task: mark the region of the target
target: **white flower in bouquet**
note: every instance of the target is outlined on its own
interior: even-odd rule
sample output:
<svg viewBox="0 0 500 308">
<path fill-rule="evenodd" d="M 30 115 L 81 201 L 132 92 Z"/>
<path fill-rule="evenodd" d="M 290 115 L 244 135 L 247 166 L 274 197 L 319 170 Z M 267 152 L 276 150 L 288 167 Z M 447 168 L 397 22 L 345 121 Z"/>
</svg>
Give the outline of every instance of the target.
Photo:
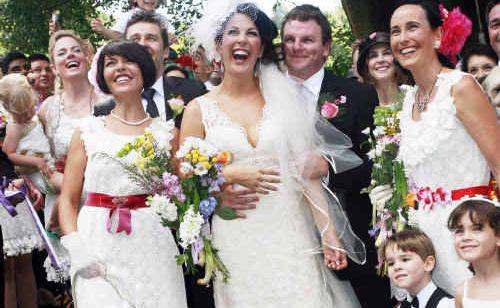
<svg viewBox="0 0 500 308">
<path fill-rule="evenodd" d="M 385 135 L 385 128 L 382 126 L 376 126 L 374 130 L 373 129 L 373 134 L 375 137 L 379 137 L 380 136 Z"/>
<path fill-rule="evenodd" d="M 200 162 L 196 164 L 194 172 L 197 175 L 202 176 L 208 173 L 208 167 L 209 167 L 208 163 L 204 162 Z"/>
<path fill-rule="evenodd" d="M 362 133 L 366 135 L 370 135 L 371 130 L 370 127 L 366 127 L 363 131 L 362 129 Z"/>
<path fill-rule="evenodd" d="M 187 137 L 184 141 L 179 150 L 177 151 L 176 155 L 178 158 L 182 158 L 190 152 L 193 148 L 198 149 L 200 146 L 201 139 L 196 137 Z"/>
<path fill-rule="evenodd" d="M 177 208 L 175 204 L 167 197 L 156 194 L 153 196 L 149 196 L 146 202 L 146 204 L 152 208 L 162 219 L 169 221 L 173 221 L 177 220 Z"/>
<path fill-rule="evenodd" d="M 190 174 L 195 170 L 189 162 L 182 162 L 179 167 L 179 171 L 182 175 L 186 176 Z"/>
<path fill-rule="evenodd" d="M 193 206 L 191 206 L 185 213 L 182 221 L 179 228 L 180 245 L 185 249 L 190 245 L 196 242 L 197 238 L 200 236 L 201 228 L 204 222 L 203 216 L 199 213 L 194 211 Z"/>
<path fill-rule="evenodd" d="M 218 152 L 216 148 L 206 142 L 204 142 L 199 145 L 199 150 L 201 155 L 208 157 L 216 156 Z"/>
</svg>

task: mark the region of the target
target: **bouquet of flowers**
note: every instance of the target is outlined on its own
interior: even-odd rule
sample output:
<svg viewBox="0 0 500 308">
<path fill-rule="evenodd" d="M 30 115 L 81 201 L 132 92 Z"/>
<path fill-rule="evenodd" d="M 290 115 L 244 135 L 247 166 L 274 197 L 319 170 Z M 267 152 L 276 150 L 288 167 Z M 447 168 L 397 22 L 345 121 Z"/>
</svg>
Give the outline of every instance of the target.
<svg viewBox="0 0 500 308">
<path fill-rule="evenodd" d="M 158 144 L 151 131 L 147 130 L 143 135 L 128 143 L 117 154 L 118 158 L 124 157 L 134 150 L 136 156 L 134 164 L 121 163 L 130 176 L 130 178 L 149 194 L 146 202 L 160 217 L 163 225 L 176 230 L 176 239 L 179 245 L 183 248 L 183 252 L 176 257 L 179 265 L 185 264 L 188 273 L 195 274 L 197 265 L 205 268 L 205 276 L 197 282 L 201 284 L 209 284 L 216 272 L 220 272 L 224 281 L 228 279 L 230 275 L 212 244 L 209 223 L 210 217 L 215 213 L 225 219 L 236 219 L 236 214 L 233 210 L 226 208 L 221 208 L 217 199 L 213 194 L 220 191 L 221 186 L 224 182 L 222 175 L 223 166 L 229 162 L 231 156 L 226 152 L 220 153 L 202 140 L 197 138 L 188 138 L 177 154 L 182 161 L 180 165 L 181 178 L 174 174 L 169 151 Z"/>
<path fill-rule="evenodd" d="M 377 237 L 376 244 L 378 246 L 386 238 L 394 232 L 401 230 L 407 225 L 408 219 L 408 209 L 415 206 L 415 197 L 408 190 L 407 181 L 403 162 L 398 158 L 398 154 L 400 138 L 399 120 L 397 116 L 402 106 L 402 92 L 397 103 L 390 106 L 376 106 L 374 114 L 374 121 L 375 129 L 371 132 L 369 128 L 362 132 L 370 135 L 369 141 L 371 149 L 368 153 L 368 156 L 373 162 L 371 178 L 371 184 L 365 191 L 370 192 L 376 187 L 382 185 L 391 185 L 393 189 L 392 197 L 381 206 L 373 206 L 374 211 L 373 216 L 371 235 Z"/>
<path fill-rule="evenodd" d="M 182 178 L 181 184 L 186 197 L 183 207 L 184 219 L 180 221 L 178 237 L 181 245 L 184 249 L 184 253 L 179 257 L 178 261 L 187 263 L 188 270 L 193 270 L 195 264 L 205 266 L 205 275 L 203 279 L 198 280 L 198 284 L 208 284 L 217 270 L 221 274 L 224 282 L 231 276 L 220 258 L 211 241 L 209 225 L 209 219 L 214 213 L 224 219 L 234 219 L 238 217 L 233 210 L 225 207 L 220 207 L 214 195 L 220 191 L 224 181 L 222 175 L 223 167 L 231 162 L 231 156 L 229 152 L 219 152 L 213 147 L 199 138 L 189 137 L 184 142 L 176 155 L 181 161 L 179 171 Z"/>
</svg>

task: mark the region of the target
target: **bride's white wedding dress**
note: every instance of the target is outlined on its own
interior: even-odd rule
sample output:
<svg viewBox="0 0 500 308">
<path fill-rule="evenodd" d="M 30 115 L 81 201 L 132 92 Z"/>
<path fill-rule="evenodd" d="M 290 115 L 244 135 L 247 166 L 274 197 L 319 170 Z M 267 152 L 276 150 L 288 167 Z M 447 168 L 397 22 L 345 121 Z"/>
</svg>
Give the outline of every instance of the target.
<svg viewBox="0 0 500 308">
<path fill-rule="evenodd" d="M 226 220 L 214 216 L 212 223 L 214 244 L 231 274 L 229 281 L 225 283 L 217 279 L 214 284 L 215 299 L 217 308 L 234 307 L 243 308 L 312 307 L 360 307 L 349 282 L 339 280 L 323 266 L 323 254 L 314 254 L 311 250 L 321 245 L 311 216 L 309 207 L 305 202 L 299 185 L 292 191 L 279 183 L 278 191 L 265 195 L 260 195 L 256 210 L 245 211 L 246 219 Z M 207 141 L 222 150 L 230 151 L 234 156 L 233 164 L 240 164 L 279 168 L 279 153 L 276 145 L 278 131 L 282 131 L 267 103 L 263 109 L 263 116 L 258 125 L 258 144 L 254 147 L 249 143 L 247 134 L 241 126 L 231 120 L 228 114 L 221 110 L 217 102 L 211 98 L 205 96 L 197 99 L 202 111 L 202 117 Z"/>
</svg>

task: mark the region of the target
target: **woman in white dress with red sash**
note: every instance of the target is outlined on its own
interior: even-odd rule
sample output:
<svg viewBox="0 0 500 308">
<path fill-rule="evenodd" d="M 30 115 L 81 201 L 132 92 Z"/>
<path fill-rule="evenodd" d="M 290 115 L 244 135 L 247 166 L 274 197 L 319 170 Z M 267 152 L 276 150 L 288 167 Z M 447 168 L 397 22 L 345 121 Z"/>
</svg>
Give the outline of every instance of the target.
<svg viewBox="0 0 500 308">
<path fill-rule="evenodd" d="M 437 266 L 432 276 L 436 284 L 453 294 L 456 286 L 471 276 L 466 263 L 458 258 L 453 247 L 452 235 L 447 228 L 448 216 L 462 197 L 469 195 L 487 195 L 491 171 L 498 178 L 500 173 L 500 129 L 493 110 L 481 88 L 471 75 L 448 68 L 449 63 L 438 51 L 442 44 L 447 44 L 441 26 L 443 21 L 436 3 L 429 1 L 403 1 L 394 12 L 391 19 L 391 46 L 394 54 L 400 64 L 411 72 L 416 84 L 415 88 L 407 93 L 400 116 L 401 140 L 399 156 L 404 163 L 411 190 L 415 193 L 418 203 L 418 209 L 410 214 L 410 223 L 418 225 L 432 240 L 436 248 Z"/>
<path fill-rule="evenodd" d="M 77 307 L 142 307 L 146 308 L 161 307 L 187 307 L 182 268 L 175 263 L 178 250 L 171 232 L 162 226 L 159 216 L 145 204 L 147 191 L 132 180 L 122 164 L 133 164 L 137 156 L 132 152 L 121 158 L 117 158 L 117 154 L 128 142 L 132 142 L 146 131 L 151 131 L 156 141 L 167 150 L 171 150 L 177 133 L 172 120 L 166 123 L 157 118 L 153 119 L 144 111 L 140 95 L 144 86 L 149 88 L 154 82 L 155 66 L 147 50 L 136 43 L 121 42 L 108 44 L 102 51 L 98 61 L 97 78 L 99 86 L 103 92 L 113 94 L 116 106 L 109 116 L 86 119 L 73 136 L 67 160 L 65 181 L 61 195 L 60 224 L 64 235 L 60 241 L 70 254 L 73 293 Z M 78 214 L 81 191 L 86 190 L 86 201 Z"/>
</svg>

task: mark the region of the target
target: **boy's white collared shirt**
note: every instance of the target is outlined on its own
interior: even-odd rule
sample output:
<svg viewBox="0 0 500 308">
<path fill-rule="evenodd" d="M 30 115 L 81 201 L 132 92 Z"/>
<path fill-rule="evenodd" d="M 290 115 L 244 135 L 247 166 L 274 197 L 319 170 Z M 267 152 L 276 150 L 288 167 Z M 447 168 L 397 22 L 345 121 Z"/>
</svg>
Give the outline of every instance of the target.
<svg viewBox="0 0 500 308">
<path fill-rule="evenodd" d="M 437 288 L 435 284 L 431 281 L 417 294 L 418 301 L 420 306 L 415 308 L 425 308 L 429 300 L 433 293 Z M 455 303 L 454 299 L 444 297 L 439 303 L 438 302 L 437 308 L 455 308 Z M 413 298 L 409 294 L 407 297 L 407 301 L 411 302 Z"/>
</svg>

